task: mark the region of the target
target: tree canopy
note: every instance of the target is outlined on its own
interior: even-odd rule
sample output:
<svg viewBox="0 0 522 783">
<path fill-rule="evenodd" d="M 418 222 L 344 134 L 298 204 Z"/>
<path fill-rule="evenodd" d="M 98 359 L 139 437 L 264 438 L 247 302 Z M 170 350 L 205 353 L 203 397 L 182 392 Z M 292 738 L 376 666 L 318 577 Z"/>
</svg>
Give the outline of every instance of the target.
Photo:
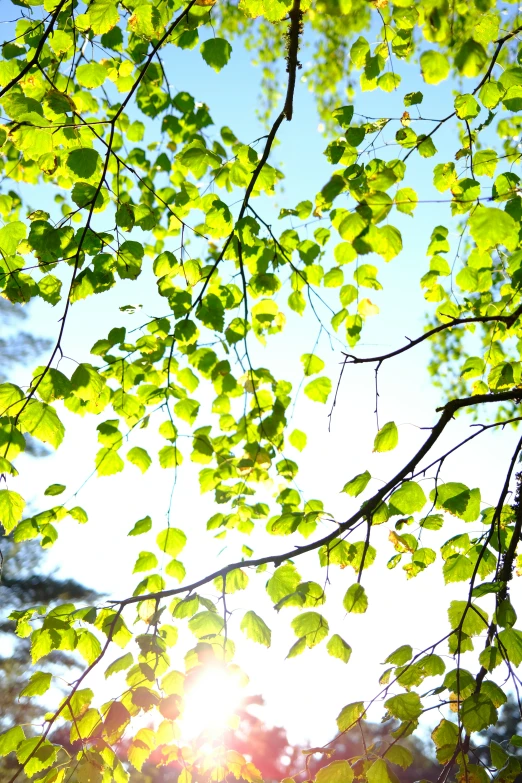
<svg viewBox="0 0 522 783">
<path fill-rule="evenodd" d="M 67 439 L 65 424 L 80 416 L 97 435 L 92 469 L 103 482 L 128 471 L 138 493 L 147 493 L 149 472 L 160 466 L 170 486 L 197 472 L 201 493 L 208 496 L 207 540 L 233 535 L 242 542 L 226 566 L 188 578 L 183 556 L 197 534 L 190 520 L 143 518 L 127 533 L 143 542 L 143 550 L 129 567 L 140 579 L 132 595 L 101 602 L 15 608 L 10 615 L 38 667 L 20 697 L 40 701 L 58 684 L 45 659 L 60 651 L 81 657 L 85 668 L 52 705 L 41 726 L 17 725 L 0 735 L 0 754 L 17 760 L 9 783 L 23 775 L 50 783 L 125 783 L 131 768 L 178 766 L 181 783 L 262 779 L 248 756 L 223 744 L 224 733 L 203 744 L 188 742 L 180 728 L 191 685 L 212 665 L 231 679 L 243 677 L 234 660 L 236 644 L 272 642 L 271 617 L 257 612 L 260 590 L 296 636 L 289 659 L 321 644 L 337 665 L 349 664 L 353 645 L 365 643 L 333 627 L 329 615 L 342 605 L 348 630 L 353 615 L 380 611 L 365 591 L 366 570 L 386 552 L 388 570 L 401 567 L 406 581 L 438 568 L 450 590 L 427 599 L 447 604 L 447 628 L 422 649 L 412 646 L 419 619 L 412 620 L 411 638 L 394 651 L 380 638 L 385 666 L 371 699 L 347 703 L 337 717 L 339 738 L 312 751 L 332 760 L 316 773 L 308 763 L 302 773 L 320 783 L 394 783 L 414 759 L 406 741 L 435 710 L 441 716 L 431 735 L 443 782 L 454 776 L 467 783 L 512 782 L 520 771 L 520 735 L 480 756 L 474 752 L 475 736 L 494 726 L 509 692 L 519 693 L 522 637 L 511 595 L 522 530 L 521 439 L 506 457 L 497 498 L 490 502 L 458 475 L 461 461 L 487 447 L 484 433 L 495 430 L 500 438 L 522 420 L 522 203 L 518 171 L 522 117 L 522 23 L 518 5 L 488 0 L 240 0 L 238 4 L 224 0 L 11 0 L 0 64 L 1 172 L 0 284 L 2 297 L 11 304 L 41 303 L 40 331 L 55 337 L 45 359 L 24 382 L 11 375 L 0 386 L 0 522 L 16 544 L 36 539 L 47 549 L 58 539 L 58 525 L 89 524 L 88 497 L 81 507 L 58 480 L 46 488 L 36 513 L 27 512 L 30 487 L 23 474 L 27 436 L 67 453 L 71 463 L 84 444 Z M 379 418 L 379 370 L 426 345 L 433 351 L 429 369 L 442 398 L 418 449 L 386 475 L 372 476 L 359 448 L 360 472 L 345 479 L 346 516 L 331 516 L 328 497 L 313 497 L 298 482 L 310 432 L 293 426 L 293 407 L 303 398 L 333 426 L 354 364 L 367 364 L 375 371 L 375 454 L 393 452 L 401 437 L 399 423 Z M 170 57 L 188 58 L 194 48 L 241 101 L 241 68 L 231 58 L 232 47 L 248 49 L 262 66 L 258 138 L 250 142 L 243 127 L 214 126 L 211 108 L 183 88 L 183 67 L 175 74 L 182 91 L 172 89 Z M 380 313 L 376 302 L 386 264 L 399 265 L 407 238 L 413 236 L 419 261 L 407 274 L 421 281 L 429 322 L 425 330 L 392 349 L 371 354 L 358 342 Z M 319 192 L 309 192 L 307 148 L 301 150 L 300 202 L 286 203 L 284 169 L 274 159 L 283 126 L 293 121 L 296 146 L 302 135 L 296 111 L 306 83 L 317 106 L 330 173 Z M 90 321 L 91 354 L 74 356 L 74 370 L 63 359 L 70 318 L 96 296 L 102 309 L 111 289 L 153 290 L 160 305 L 133 331 L 120 325 L 131 304 L 115 308 L 107 334 Z M 301 356 L 300 376 L 289 379 L 283 368 L 297 332 L 311 324 L 331 337 L 338 365 L 327 365 L 317 344 Z M 365 742 L 365 723 L 376 710 L 399 723 L 387 742 Z M 352 759 L 336 759 L 332 751 L 354 726 L 360 730 L 362 751 Z M 367 100 L 374 90 L 395 107 L 389 116 L 368 116 Z M 429 237 L 417 228 L 420 211 L 435 203 L 445 218 L 430 225 Z M 477 421 L 470 435 L 452 441 L 455 417 L 472 413 Z M 315 455 L 318 478 L 339 455 Z M 101 670 L 118 691 L 90 687 Z M 52 740 L 56 730 L 69 733 L 69 747 Z M 408 309 L 398 290 L 394 307 Z"/>
</svg>

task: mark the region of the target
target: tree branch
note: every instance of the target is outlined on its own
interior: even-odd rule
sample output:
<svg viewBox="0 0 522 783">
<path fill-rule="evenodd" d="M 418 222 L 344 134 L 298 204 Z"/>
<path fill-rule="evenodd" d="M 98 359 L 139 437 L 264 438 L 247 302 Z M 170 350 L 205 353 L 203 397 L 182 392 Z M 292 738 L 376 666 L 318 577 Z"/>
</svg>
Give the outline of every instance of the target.
<svg viewBox="0 0 522 783">
<path fill-rule="evenodd" d="M 505 324 L 510 329 L 522 314 L 522 304 L 510 315 L 508 316 L 503 315 L 489 316 L 477 316 L 469 318 L 455 318 L 446 323 L 438 325 L 414 340 L 410 341 L 407 345 L 383 355 L 363 358 L 343 352 L 348 364 L 377 363 L 381 363 L 386 360 L 401 354 L 409 350 L 438 333 L 447 329 L 462 325 L 466 325 L 470 323 L 477 323 L 500 322 Z"/>
<path fill-rule="evenodd" d="M 327 545 L 338 537 L 340 533 L 346 532 L 362 519 L 369 518 L 383 501 L 387 494 L 404 481 L 431 449 L 455 414 L 459 409 L 476 405 L 522 399 L 522 388 L 504 392 L 481 395 L 453 400 L 438 409 L 442 414 L 423 445 L 404 467 L 364 504 L 358 511 L 331 533 L 311 543 L 296 547 L 284 553 L 268 555 L 264 557 L 240 561 L 230 564 L 188 585 L 161 591 L 110 601 L 112 605 L 117 605 L 122 608 L 128 605 L 148 600 L 168 598 L 179 594 L 192 592 L 219 577 L 223 578 L 232 571 L 243 568 L 256 567 L 271 563 L 278 565 L 285 561 Z"/>
</svg>

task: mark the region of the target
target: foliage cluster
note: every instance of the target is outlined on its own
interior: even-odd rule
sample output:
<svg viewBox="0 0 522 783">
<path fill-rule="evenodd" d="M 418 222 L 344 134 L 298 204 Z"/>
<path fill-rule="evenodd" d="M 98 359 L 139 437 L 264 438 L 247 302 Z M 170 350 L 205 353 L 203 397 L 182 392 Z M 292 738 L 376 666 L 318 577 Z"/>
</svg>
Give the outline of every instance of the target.
<svg viewBox="0 0 522 783">
<path fill-rule="evenodd" d="M 441 565 L 445 582 L 461 584 L 464 593 L 448 605 L 448 632 L 420 652 L 406 643 L 388 655 L 374 700 L 347 704 L 336 719 L 340 735 L 364 723 L 377 700 L 399 725 L 387 743 L 364 744 L 361 756 L 335 760 L 315 774 L 317 783 L 394 783 L 413 758 L 404 740 L 416 731 L 424 713 L 435 708 L 444 714 L 432 735 L 443 783 L 453 774 L 469 783 L 512 782 L 520 772 L 518 734 L 507 747 L 492 743 L 487 762 L 472 755 L 473 735 L 495 724 L 509 684 L 517 692 L 522 640 L 510 592 L 522 530 L 521 478 L 516 472 L 522 441 L 506 459 L 505 480 L 495 506 L 484 502 L 479 488 L 439 478 L 446 457 L 491 429 L 519 423 L 522 392 L 522 202 L 517 168 L 522 117 L 522 55 L 516 44 L 521 29 L 518 7 L 500 2 L 448 0 L 244 0 L 214 4 L 209 0 L 13 0 L 13 36 L 3 44 L 0 77 L 2 193 L 0 197 L 1 296 L 14 304 L 39 299 L 61 313 L 55 343 L 27 385 L 0 383 L 0 521 L 16 543 L 34 540 L 49 548 L 66 517 L 87 524 L 87 510 L 61 501 L 65 484 L 50 484 L 44 511 L 24 517 L 26 501 L 16 489 L 16 459 L 25 449 L 27 434 L 56 450 L 65 438 L 64 415 L 75 414 L 93 421 L 99 444 L 93 463 L 99 478 L 134 470 L 146 475 L 153 462 L 178 475 L 196 465 L 201 491 L 213 499 L 207 535 L 247 534 L 265 527 L 272 551 L 258 558 L 245 542 L 240 559 L 189 584 L 181 557 L 191 531 L 169 524 L 157 531 L 147 515 L 128 534 L 147 541 L 133 569 L 141 578 L 132 595 L 104 606 L 42 605 L 12 611 L 19 637 L 30 640 L 33 664 L 58 651 L 80 655 L 86 667 L 36 734 L 18 724 L 0 736 L 0 755 L 16 754 L 12 783 L 22 774 L 46 783 L 127 781 L 129 766 L 182 764 L 182 783 L 239 779 L 255 783 L 260 774 L 246 756 L 216 741 L 211 749 L 191 746 L 178 734 L 185 684 L 209 661 L 235 677 L 233 633 L 269 647 L 271 623 L 250 608 L 231 614 L 238 594 L 263 581 L 275 610 L 288 614 L 296 638 L 289 659 L 321 644 L 332 657 L 348 665 L 352 646 L 330 627 L 323 605 L 338 598 L 329 588 L 329 574 L 340 568 L 352 575 L 341 600 L 347 615 L 369 610 L 364 575 L 376 558 L 375 528 L 389 528 L 389 569 L 401 565 L 408 579 Z M 382 484 L 363 468 L 343 488 L 362 503 L 347 520 L 332 520 L 321 498 L 308 497 L 295 483 L 308 433 L 292 427 L 289 411 L 298 391 L 275 371 L 271 358 L 290 318 L 320 319 L 319 308 L 331 309 L 329 328 L 345 344 L 344 365 L 370 363 L 375 369 L 429 339 L 435 353 L 431 367 L 446 399 L 420 450 Z M 415 218 L 424 198 L 410 185 L 418 160 L 431 159 L 434 186 L 447 206 L 447 225 L 434 225 L 420 282 L 431 310 L 432 328 L 393 352 L 365 358 L 351 353 L 378 308 L 370 297 L 380 290 L 379 270 L 402 253 L 404 219 Z M 231 69 L 232 44 L 246 39 L 263 63 L 268 110 L 274 106 L 279 69 L 286 70 L 285 94 L 265 137 L 248 144 L 230 127 L 214 128 L 209 108 L 185 91 L 172 94 L 168 78 L 168 52 L 198 49 L 213 70 Z M 306 74 L 327 125 L 330 177 L 318 193 L 282 209 L 278 229 L 265 213 L 266 198 L 281 193 L 282 172 L 269 161 L 280 128 L 294 117 L 302 38 L 310 33 L 315 52 Z M 115 323 L 67 375 L 61 351 L 71 309 L 129 280 L 156 287 L 166 313 L 145 322 L 136 336 Z M 335 405 L 343 386 L 314 351 L 302 355 L 303 393 L 318 406 Z M 492 419 L 440 456 L 432 452 L 459 410 L 492 411 Z M 451 79 L 454 104 L 434 120 L 420 90 L 404 92 L 401 74 L 431 86 Z M 394 93 L 398 116 L 370 118 L 363 113 L 365 92 Z M 88 686 L 89 673 L 102 667 L 122 684 L 119 695 L 105 702 Z M 36 670 L 20 696 L 38 700 L 52 688 L 53 672 Z M 399 428 L 391 420 L 378 427 L 373 450 L 386 453 L 398 446 Z M 30 211 L 27 205 L 32 186 L 54 193 L 55 205 Z M 144 447 L 145 428 L 155 426 L 164 442 L 156 455 Z M 436 150 L 440 128 L 453 128 L 454 149 Z M 323 575 L 317 582 L 308 575 L 305 553 L 315 553 Z M 72 752 L 51 740 L 56 727 L 68 730 Z M 439 548 L 430 547 L 430 530 L 451 533 Z M 179 627 L 192 633 L 194 645 L 181 651 Z M 129 744 L 127 766 L 116 752 L 123 737 Z M 451 242 L 456 229 L 460 238 L 453 259 Z M 348 98 L 338 95 L 338 84 L 348 85 Z M 153 728 L 143 728 L 143 716 L 153 716 Z"/>
</svg>

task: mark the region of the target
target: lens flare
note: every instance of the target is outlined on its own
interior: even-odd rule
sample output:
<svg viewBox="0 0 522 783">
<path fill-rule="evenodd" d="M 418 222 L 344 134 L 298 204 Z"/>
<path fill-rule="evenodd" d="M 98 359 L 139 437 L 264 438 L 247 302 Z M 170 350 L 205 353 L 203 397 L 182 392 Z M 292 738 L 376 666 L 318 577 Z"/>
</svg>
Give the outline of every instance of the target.
<svg viewBox="0 0 522 783">
<path fill-rule="evenodd" d="M 217 739 L 229 726 L 232 719 L 243 698 L 244 675 L 233 667 L 225 667 L 216 665 L 203 668 L 197 672 L 188 684 L 185 691 L 184 706 L 183 714 L 179 722 L 181 735 L 186 740 L 194 740 L 204 738 L 210 741 Z"/>
</svg>

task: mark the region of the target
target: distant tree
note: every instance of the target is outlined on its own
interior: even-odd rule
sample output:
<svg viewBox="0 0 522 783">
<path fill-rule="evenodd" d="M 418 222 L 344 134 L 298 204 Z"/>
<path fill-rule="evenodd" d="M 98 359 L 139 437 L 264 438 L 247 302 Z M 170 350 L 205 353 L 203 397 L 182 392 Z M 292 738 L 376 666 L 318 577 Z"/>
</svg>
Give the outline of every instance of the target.
<svg viewBox="0 0 522 783">
<path fill-rule="evenodd" d="M 36 358 L 50 347 L 51 341 L 45 337 L 33 335 L 30 331 L 13 329 L 13 325 L 26 320 L 28 316 L 28 310 L 19 305 L 14 304 L 0 297 L 0 321 L 3 327 L 9 329 L 9 334 L 0 338 L 0 382 L 4 382 L 9 375 L 9 371 L 16 365 L 25 365 Z"/>
<path fill-rule="evenodd" d="M 0 730 L 6 730 L 15 725 L 35 723 L 35 732 L 47 710 L 44 702 L 17 698 L 33 672 L 30 638 L 21 638 L 15 634 L 16 622 L 8 618 L 11 612 L 35 606 L 51 607 L 62 602 L 94 601 L 98 594 L 72 579 L 60 579 L 45 572 L 45 552 L 37 541 L 15 542 L 11 536 L 1 541 L 0 598 Z M 49 347 L 49 341 L 42 337 L 36 337 L 29 332 L 12 327 L 28 316 L 22 307 L 0 299 L 0 320 L 8 336 L 0 338 L 0 382 L 5 380 L 4 370 L 34 359 Z M 37 668 L 51 670 L 56 673 L 77 666 L 77 658 L 63 651 L 54 651 L 47 659 L 46 665 Z M 25 433 L 26 453 L 40 457 L 48 453 L 44 446 Z M 4 760 L 0 767 L 0 782 L 12 773 L 13 759 Z M 32 733 L 29 727 L 25 733 Z"/>
</svg>

